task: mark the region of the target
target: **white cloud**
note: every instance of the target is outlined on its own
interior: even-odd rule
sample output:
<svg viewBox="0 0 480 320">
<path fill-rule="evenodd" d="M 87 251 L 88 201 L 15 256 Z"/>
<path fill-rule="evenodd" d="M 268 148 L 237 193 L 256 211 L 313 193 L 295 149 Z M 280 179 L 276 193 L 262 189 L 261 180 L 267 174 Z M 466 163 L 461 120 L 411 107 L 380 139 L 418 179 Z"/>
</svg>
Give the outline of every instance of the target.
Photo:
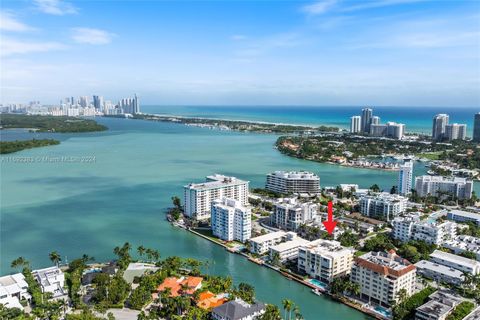
<svg viewBox="0 0 480 320">
<path fill-rule="evenodd" d="M 74 14 L 78 12 L 78 9 L 74 6 L 71 3 L 60 0 L 34 0 L 34 3 L 38 9 L 42 12 L 47 14 L 58 15 Z"/>
<path fill-rule="evenodd" d="M 232 40 L 239 41 L 244 40 L 248 38 L 246 35 L 238 34 L 234 35 L 232 35 L 231 38 Z"/>
<path fill-rule="evenodd" d="M 236 51 L 237 58 L 249 58 L 256 57 L 260 56 L 277 49 L 299 47 L 297 46 L 305 45 L 308 41 L 304 36 L 295 32 L 289 32 L 285 33 L 277 34 L 260 39 L 253 40 L 246 43 L 244 47 Z"/>
<path fill-rule="evenodd" d="M 98 29 L 90 28 L 72 28 L 72 38 L 75 42 L 80 43 L 90 44 L 97 45 L 107 44 L 111 42 L 115 34 L 111 33 L 107 31 Z"/>
<path fill-rule="evenodd" d="M 310 15 L 319 15 L 324 13 L 334 6 L 337 2 L 337 0 L 323 0 L 301 7 L 302 11 Z"/>
<path fill-rule="evenodd" d="M 0 11 L 0 30 L 7 31 L 25 32 L 34 30 L 35 29 L 23 23 L 16 19 L 14 15 L 8 12 Z"/>
<path fill-rule="evenodd" d="M 347 7 L 343 8 L 342 11 L 354 11 L 367 9 L 380 8 L 382 7 L 398 5 L 414 3 L 422 1 L 426 1 L 424 0 L 380 0 L 378 1 L 360 2 L 360 4 Z"/>
<path fill-rule="evenodd" d="M 61 50 L 66 48 L 66 46 L 60 43 L 56 42 L 47 42 L 29 41 L 25 41 L 14 39 L 7 37 L 3 36 L 0 42 L 0 48 L 1 56 L 8 56 L 16 54 L 25 54 L 35 52 L 44 52 L 56 50 Z"/>
</svg>

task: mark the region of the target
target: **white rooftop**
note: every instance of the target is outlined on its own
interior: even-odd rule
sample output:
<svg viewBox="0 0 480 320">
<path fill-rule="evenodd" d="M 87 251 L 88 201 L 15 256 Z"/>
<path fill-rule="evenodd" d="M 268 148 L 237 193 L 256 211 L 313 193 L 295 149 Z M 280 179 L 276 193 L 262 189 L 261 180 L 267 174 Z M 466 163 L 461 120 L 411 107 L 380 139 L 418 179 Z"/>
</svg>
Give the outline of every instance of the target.
<svg viewBox="0 0 480 320">
<path fill-rule="evenodd" d="M 480 265 L 480 263 L 474 260 L 470 259 L 464 257 L 449 253 L 438 250 L 436 250 L 429 256 L 432 258 L 436 258 L 455 263 L 460 263 L 464 265 L 468 265 L 474 267 Z"/>
<path fill-rule="evenodd" d="M 207 176 L 207 181 L 202 183 L 190 183 L 183 188 L 202 190 L 206 190 L 219 188 L 229 186 L 241 185 L 249 182 L 247 181 L 241 180 L 234 177 L 231 177 L 218 174 L 214 174 L 216 175 Z"/>
<path fill-rule="evenodd" d="M 464 277 L 462 272 L 456 269 L 455 269 L 426 260 L 421 260 L 415 264 L 416 267 L 420 269 L 426 269 L 431 270 L 437 273 L 449 276 L 450 277 L 461 279 L 463 280 Z"/>
<path fill-rule="evenodd" d="M 296 238 L 292 240 L 288 241 L 287 241 L 271 247 L 272 250 L 278 251 L 280 252 L 292 249 L 305 245 L 309 243 L 309 241 L 299 237 Z"/>
<path fill-rule="evenodd" d="M 259 243 L 276 239 L 280 237 L 283 237 L 287 235 L 287 233 L 283 231 L 275 231 L 277 232 L 267 233 L 267 234 L 256 237 L 250 239 L 250 241 L 254 242 Z"/>
</svg>

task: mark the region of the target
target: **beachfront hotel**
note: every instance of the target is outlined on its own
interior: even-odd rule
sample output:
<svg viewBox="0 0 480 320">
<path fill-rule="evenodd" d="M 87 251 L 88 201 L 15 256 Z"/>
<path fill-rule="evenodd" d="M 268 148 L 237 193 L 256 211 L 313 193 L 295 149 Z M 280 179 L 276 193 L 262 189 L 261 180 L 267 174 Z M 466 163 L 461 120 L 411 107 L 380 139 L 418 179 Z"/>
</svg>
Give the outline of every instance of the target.
<svg viewBox="0 0 480 320">
<path fill-rule="evenodd" d="M 424 175 L 415 178 L 415 189 L 419 197 L 425 197 L 429 195 L 433 196 L 438 197 L 446 193 L 460 200 L 465 199 L 470 199 L 472 196 L 473 185 L 473 181 L 465 178 L 455 177 L 450 177 L 436 176 Z"/>
<path fill-rule="evenodd" d="M 398 300 L 398 291 L 405 289 L 408 296 L 412 295 L 415 289 L 416 267 L 407 260 L 397 255 L 393 249 L 388 252 L 369 252 L 359 257 L 355 258 L 349 280 L 360 285 L 360 298 L 386 306 L 390 306 Z"/>
<path fill-rule="evenodd" d="M 243 243 L 250 239 L 251 235 L 251 211 L 240 203 L 240 201 L 228 198 L 216 199 L 212 204 L 211 213 L 211 223 L 213 235 L 225 241 L 239 241 Z"/>
<path fill-rule="evenodd" d="M 184 213 L 189 217 L 198 220 L 204 220 L 210 218 L 210 213 L 212 202 L 225 197 L 239 201 L 241 205 L 246 206 L 248 205 L 249 182 L 238 179 L 234 177 L 230 177 L 222 175 L 217 174 L 206 177 L 206 182 L 202 183 L 192 183 L 184 186 Z"/>
<path fill-rule="evenodd" d="M 340 242 L 320 239 L 311 242 L 299 248 L 298 257 L 298 270 L 308 275 L 309 277 L 317 279 L 327 283 L 331 282 L 334 278 L 346 275 L 350 273 L 352 267 L 354 254 L 355 250 L 352 248 L 347 248 L 340 245 Z"/>
<path fill-rule="evenodd" d="M 368 194 L 361 196 L 359 204 L 360 204 L 360 213 L 363 215 L 388 221 L 392 220 L 396 216 L 404 212 L 408 199 L 402 196 L 395 194 L 391 194 L 384 192 L 380 193 L 374 194 Z"/>
<path fill-rule="evenodd" d="M 279 193 L 286 194 L 316 194 L 320 193 L 320 178 L 315 174 L 310 172 L 302 171 L 296 172 L 277 171 L 268 174 L 265 187 L 268 190 Z"/>
</svg>

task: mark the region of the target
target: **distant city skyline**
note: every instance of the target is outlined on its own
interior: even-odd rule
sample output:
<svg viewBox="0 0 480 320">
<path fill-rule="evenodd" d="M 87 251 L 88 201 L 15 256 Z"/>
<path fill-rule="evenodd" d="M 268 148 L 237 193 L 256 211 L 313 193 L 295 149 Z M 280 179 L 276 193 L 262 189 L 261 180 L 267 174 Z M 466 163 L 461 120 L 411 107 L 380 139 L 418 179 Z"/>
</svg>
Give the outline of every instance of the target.
<svg viewBox="0 0 480 320">
<path fill-rule="evenodd" d="M 36 99 L 45 104 L 57 104 L 63 95 L 80 96 L 88 93 L 121 98 L 125 92 L 137 92 L 145 105 L 223 105 L 410 106 L 445 106 L 480 107 L 480 56 L 480 33 L 478 22 L 480 15 L 480 3 L 475 1 L 450 2 L 408 0 L 376 0 L 364 2 L 332 0 L 312 1 L 246 2 L 192 2 L 132 1 L 112 2 L 44 0 L 27 1 L 4 1 L 0 10 L 1 60 L 2 70 L 0 77 L 1 103 L 24 103 Z"/>
</svg>

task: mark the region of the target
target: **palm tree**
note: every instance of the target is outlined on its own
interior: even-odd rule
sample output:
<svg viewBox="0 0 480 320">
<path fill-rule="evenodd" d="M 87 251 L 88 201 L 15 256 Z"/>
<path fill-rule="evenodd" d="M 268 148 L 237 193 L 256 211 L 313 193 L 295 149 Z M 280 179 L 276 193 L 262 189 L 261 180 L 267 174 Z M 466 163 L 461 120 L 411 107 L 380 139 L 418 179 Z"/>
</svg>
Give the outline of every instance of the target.
<svg viewBox="0 0 480 320">
<path fill-rule="evenodd" d="M 29 262 L 23 257 L 18 257 L 18 258 L 12 261 L 11 264 L 11 268 L 16 269 L 20 268 L 24 268 L 28 266 L 29 264 Z"/>
<path fill-rule="evenodd" d="M 288 299 L 284 299 L 283 301 L 282 299 L 282 303 L 284 310 L 284 314 L 285 318 L 287 318 L 286 315 L 288 311 L 288 319 L 290 320 L 291 318 L 291 312 L 294 305 L 292 301 Z"/>
<path fill-rule="evenodd" d="M 53 251 L 49 254 L 49 258 L 57 267 L 59 266 L 59 262 L 62 260 L 60 255 L 57 251 Z"/>
<path fill-rule="evenodd" d="M 261 320 L 281 320 L 281 316 L 280 311 L 278 307 L 274 305 L 268 304 L 266 307 L 265 313 L 261 316 L 260 317 Z"/>
<path fill-rule="evenodd" d="M 139 245 L 141 246 L 138 246 L 137 251 L 140 257 L 144 257 L 143 256 L 145 253 L 145 247 L 143 245 Z"/>
<path fill-rule="evenodd" d="M 294 310 L 294 312 L 295 320 L 302 320 L 304 319 L 301 313 L 300 314 L 300 310 L 299 307 L 295 305 Z"/>
</svg>

